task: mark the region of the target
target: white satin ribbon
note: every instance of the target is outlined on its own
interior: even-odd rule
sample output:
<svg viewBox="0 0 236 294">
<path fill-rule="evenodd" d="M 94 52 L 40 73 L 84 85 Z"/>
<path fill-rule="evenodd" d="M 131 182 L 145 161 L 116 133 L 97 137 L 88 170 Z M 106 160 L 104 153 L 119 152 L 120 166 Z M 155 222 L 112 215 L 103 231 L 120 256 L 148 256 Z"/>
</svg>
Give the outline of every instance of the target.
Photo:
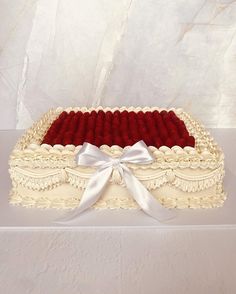
<svg viewBox="0 0 236 294">
<path fill-rule="evenodd" d="M 76 220 L 79 214 L 91 207 L 101 196 L 111 176 L 113 169 L 117 169 L 125 183 L 132 196 L 145 213 L 160 221 L 168 220 L 175 217 L 176 213 L 172 210 L 167 209 L 158 202 L 132 173 L 130 169 L 124 163 L 149 164 L 154 160 L 151 154 L 150 154 L 146 145 L 143 141 L 139 141 L 124 152 L 120 158 L 113 158 L 104 153 L 97 147 L 89 143 L 84 143 L 77 156 L 77 161 L 78 165 L 93 167 L 97 167 L 97 171 L 91 176 L 78 207 L 64 217 L 55 222 L 62 223 L 66 223 Z"/>
</svg>

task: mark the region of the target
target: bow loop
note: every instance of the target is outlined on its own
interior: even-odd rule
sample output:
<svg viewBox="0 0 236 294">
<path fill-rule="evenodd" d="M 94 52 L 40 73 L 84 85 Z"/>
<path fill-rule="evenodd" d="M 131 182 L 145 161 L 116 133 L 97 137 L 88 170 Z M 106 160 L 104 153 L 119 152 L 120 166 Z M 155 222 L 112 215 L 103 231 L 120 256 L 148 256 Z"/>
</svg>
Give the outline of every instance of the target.
<svg viewBox="0 0 236 294">
<path fill-rule="evenodd" d="M 147 164 L 151 163 L 154 159 L 152 155 L 150 153 L 147 146 L 144 141 L 141 140 L 136 143 L 124 152 L 125 153 L 121 156 L 121 160 L 122 162 L 138 164 Z"/>
<path fill-rule="evenodd" d="M 86 142 L 87 143 L 84 143 L 77 156 L 77 163 L 78 165 L 87 166 L 97 166 L 95 167 L 102 166 L 110 162 L 111 162 L 111 157 L 110 157 L 99 149 L 99 148 L 91 144 Z"/>
</svg>

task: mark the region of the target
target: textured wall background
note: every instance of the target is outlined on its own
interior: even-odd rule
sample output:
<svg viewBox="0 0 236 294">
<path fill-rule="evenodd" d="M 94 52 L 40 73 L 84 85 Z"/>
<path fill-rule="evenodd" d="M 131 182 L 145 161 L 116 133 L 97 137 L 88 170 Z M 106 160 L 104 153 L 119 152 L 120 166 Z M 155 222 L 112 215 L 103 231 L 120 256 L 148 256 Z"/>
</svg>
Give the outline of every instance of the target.
<svg viewBox="0 0 236 294">
<path fill-rule="evenodd" d="M 236 127 L 236 1 L 230 0 L 122 0 L 118 1 L 102 0 L 49 0 L 0 0 L 0 128 L 26 128 L 50 107 L 77 105 L 101 105 L 105 106 L 126 105 L 155 105 L 168 107 L 181 106 L 199 118 L 209 127 Z"/>
</svg>

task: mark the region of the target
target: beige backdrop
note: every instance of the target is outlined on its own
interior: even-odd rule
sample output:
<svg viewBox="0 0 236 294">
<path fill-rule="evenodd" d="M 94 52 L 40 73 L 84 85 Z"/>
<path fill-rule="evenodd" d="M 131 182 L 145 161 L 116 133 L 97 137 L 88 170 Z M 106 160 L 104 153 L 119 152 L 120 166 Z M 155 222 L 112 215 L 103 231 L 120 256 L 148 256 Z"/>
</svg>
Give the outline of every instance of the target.
<svg viewBox="0 0 236 294">
<path fill-rule="evenodd" d="M 0 0 L 0 129 L 11 128 L 26 128 L 50 107 L 77 105 L 101 105 L 105 106 L 138 105 L 153 105 L 169 107 L 180 106 L 193 113 L 209 127 L 236 127 L 236 2 L 231 0 L 118 0 L 69 0 Z"/>
</svg>

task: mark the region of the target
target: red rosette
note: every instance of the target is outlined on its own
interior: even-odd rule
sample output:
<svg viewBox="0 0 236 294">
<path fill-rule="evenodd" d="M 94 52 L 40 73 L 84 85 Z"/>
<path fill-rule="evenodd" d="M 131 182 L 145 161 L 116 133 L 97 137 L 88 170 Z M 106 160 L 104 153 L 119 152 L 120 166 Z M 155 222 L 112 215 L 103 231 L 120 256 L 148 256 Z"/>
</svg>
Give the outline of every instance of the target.
<svg viewBox="0 0 236 294">
<path fill-rule="evenodd" d="M 171 118 L 171 120 L 176 127 L 177 127 L 179 122 L 179 118 L 175 115 L 172 115 Z"/>
<path fill-rule="evenodd" d="M 137 113 L 134 111 L 130 111 L 129 114 L 130 117 L 135 117 Z"/>
<path fill-rule="evenodd" d="M 82 138 L 77 137 L 73 140 L 73 144 L 76 146 L 83 145 L 84 142 Z"/>
<path fill-rule="evenodd" d="M 94 140 L 94 145 L 98 147 L 99 147 L 103 144 L 101 142 L 103 141 L 99 138 L 101 137 L 95 137 Z"/>
<path fill-rule="evenodd" d="M 49 136 L 45 136 L 42 142 L 42 144 L 47 144 L 51 145 L 53 139 Z"/>
<path fill-rule="evenodd" d="M 136 113 L 138 117 L 139 117 L 139 116 L 143 118 L 145 114 L 141 109 L 140 111 L 139 111 Z"/>
<path fill-rule="evenodd" d="M 55 119 L 52 124 L 51 127 L 56 125 L 56 126 L 61 124 L 64 120 L 65 119 L 61 119 L 60 117 L 56 119 Z"/>
<path fill-rule="evenodd" d="M 195 147 L 195 138 L 193 136 L 189 136 L 187 140 L 187 146 L 194 147 Z"/>
<path fill-rule="evenodd" d="M 169 117 L 171 118 L 175 116 L 176 116 L 174 111 L 172 110 L 171 109 L 168 113 Z"/>
<path fill-rule="evenodd" d="M 68 127 L 69 120 L 67 117 L 64 122 L 63 120 L 63 124 L 62 122 L 60 129 L 60 132 L 64 133 L 67 129 Z"/>
<path fill-rule="evenodd" d="M 139 133 L 137 126 L 138 125 L 133 125 L 135 126 L 130 127 L 130 135 L 133 136 L 137 136 Z"/>
<path fill-rule="evenodd" d="M 136 121 L 136 113 L 132 111 L 133 112 L 129 112 L 128 119 L 131 120 Z"/>
<path fill-rule="evenodd" d="M 111 111 L 107 111 L 106 113 L 105 111 L 105 121 L 111 122 L 113 117 L 113 115 Z"/>
<path fill-rule="evenodd" d="M 74 134 L 74 138 L 78 137 L 82 138 L 84 134 L 84 132 L 82 128 L 78 128 Z"/>
<path fill-rule="evenodd" d="M 165 127 L 163 126 L 160 130 L 159 135 L 160 133 L 160 137 L 162 140 L 166 140 L 168 137 L 168 133 Z"/>
<path fill-rule="evenodd" d="M 61 136 L 57 136 L 53 141 L 53 145 L 58 144 L 63 145 L 62 142 L 62 137 Z"/>
<path fill-rule="evenodd" d="M 128 131 L 123 131 L 125 132 L 121 132 L 121 135 L 124 142 L 126 142 L 128 140 L 130 136 L 127 132 Z"/>
<path fill-rule="evenodd" d="M 125 110 L 121 112 L 121 116 L 126 117 L 128 117 L 129 113 L 127 110 Z"/>
<path fill-rule="evenodd" d="M 111 137 L 112 136 L 112 132 L 108 129 L 104 129 L 104 132 L 102 133 L 103 137 Z"/>
<path fill-rule="evenodd" d="M 112 121 L 112 125 L 114 125 L 119 126 L 120 122 L 120 120 L 118 116 L 114 116 Z"/>
<path fill-rule="evenodd" d="M 96 127 L 100 126 L 98 127 L 102 128 L 103 127 L 104 121 L 105 120 L 101 119 L 103 118 L 98 116 L 96 120 Z"/>
<path fill-rule="evenodd" d="M 68 114 L 68 115 L 71 119 L 75 114 L 75 111 L 70 111 Z"/>
<path fill-rule="evenodd" d="M 64 136 L 62 139 L 62 141 L 63 145 L 72 144 L 73 144 L 73 141 L 71 137 Z"/>
<path fill-rule="evenodd" d="M 90 117 L 88 121 L 87 128 L 90 129 L 94 129 L 96 124 L 96 117 L 95 119 L 91 117 Z"/>
<path fill-rule="evenodd" d="M 46 137 L 45 136 L 41 142 L 41 144 L 48 144 L 47 141 L 48 143 L 48 138 Z"/>
<path fill-rule="evenodd" d="M 83 121 L 81 121 L 80 124 L 79 124 L 76 132 L 83 133 L 85 133 L 86 127 L 85 126 L 85 122 Z"/>
<path fill-rule="evenodd" d="M 146 133 L 147 135 L 147 130 L 146 126 L 143 125 L 139 127 L 139 132 L 143 137 Z"/>
<path fill-rule="evenodd" d="M 167 114 L 169 113 L 165 110 L 163 110 L 160 112 L 161 116 L 169 115 Z"/>
<path fill-rule="evenodd" d="M 122 125 L 124 124 L 120 125 L 120 133 L 123 137 L 127 132 L 127 125 Z"/>
<path fill-rule="evenodd" d="M 101 136 L 102 134 L 102 128 L 100 126 L 96 125 L 95 128 L 94 132 L 95 138 L 97 136 Z"/>
<path fill-rule="evenodd" d="M 171 122 L 171 119 L 169 115 L 168 116 L 168 112 L 166 115 L 165 113 L 162 117 L 165 124 L 167 124 Z"/>
<path fill-rule="evenodd" d="M 98 117 L 97 116 L 97 112 L 94 110 L 90 112 L 90 116 L 94 118 Z"/>
<path fill-rule="evenodd" d="M 143 140 L 147 146 L 148 146 L 152 145 L 152 141 L 147 133 L 142 135 Z"/>
<path fill-rule="evenodd" d="M 94 138 L 90 137 L 86 137 L 84 141 L 85 142 L 89 143 L 94 145 Z"/>
<path fill-rule="evenodd" d="M 92 144 L 94 137 L 93 133 L 90 129 L 90 131 L 86 133 L 85 137 L 85 141 L 91 143 Z"/>
<path fill-rule="evenodd" d="M 153 124 L 154 124 L 157 129 L 160 123 L 160 118 L 158 117 L 154 117 L 153 120 Z"/>
<path fill-rule="evenodd" d="M 65 132 L 65 137 L 70 137 L 70 139 L 73 135 L 73 132 L 71 130 L 67 130 L 66 134 Z"/>
<path fill-rule="evenodd" d="M 112 140 L 111 136 L 107 135 L 106 134 L 103 138 L 103 142 L 102 143 L 109 146 L 112 146 Z"/>
<path fill-rule="evenodd" d="M 109 129 L 110 131 L 111 127 L 111 122 L 106 120 L 105 119 L 104 126 L 103 125 L 104 129 Z"/>
<path fill-rule="evenodd" d="M 153 123 L 153 119 L 151 117 L 147 117 L 145 121 L 145 126 L 149 128 L 150 127 L 152 127 L 156 125 Z"/>
<path fill-rule="evenodd" d="M 69 131 L 70 129 L 73 134 L 77 128 L 77 122 L 74 120 L 73 120 L 70 122 Z"/>
<path fill-rule="evenodd" d="M 134 143 L 134 141 L 130 138 L 125 142 L 125 146 L 132 146 Z"/>
<path fill-rule="evenodd" d="M 160 115 L 159 111 L 158 110 L 154 110 L 153 113 L 153 114 L 155 117 Z"/>
<path fill-rule="evenodd" d="M 189 136 L 189 134 L 187 130 L 185 130 L 182 134 L 182 138 L 183 138 L 187 140 L 188 140 Z"/>
<path fill-rule="evenodd" d="M 185 123 L 181 120 L 179 120 L 177 124 L 178 129 L 181 130 L 185 130 L 186 128 Z"/>
<path fill-rule="evenodd" d="M 119 117 L 120 115 L 120 111 L 118 110 L 116 110 L 113 115 L 115 116 L 113 117 Z"/>
<path fill-rule="evenodd" d="M 170 148 L 174 146 L 174 142 L 172 138 L 168 137 L 165 141 L 164 143 L 166 144 L 164 145 Z"/>
<path fill-rule="evenodd" d="M 139 141 L 140 141 L 141 138 L 137 135 L 132 136 L 131 138 L 133 141 L 135 143 Z"/>
<path fill-rule="evenodd" d="M 120 123 L 122 127 L 123 126 L 127 127 L 128 123 L 128 119 L 125 117 L 121 117 Z"/>
<path fill-rule="evenodd" d="M 50 141 L 50 145 L 53 146 L 56 144 L 56 138 L 54 138 Z"/>
<path fill-rule="evenodd" d="M 180 138 L 176 140 L 176 145 L 177 145 L 183 148 L 185 147 L 185 142 L 184 138 Z"/>
<path fill-rule="evenodd" d="M 137 123 L 140 124 L 144 124 L 144 116 L 140 114 L 138 114 L 137 117 Z"/>
<path fill-rule="evenodd" d="M 124 145 L 123 141 L 121 137 L 116 137 L 113 143 L 115 145 L 117 145 L 123 148 L 124 146 Z"/>
<path fill-rule="evenodd" d="M 182 135 L 185 131 L 185 126 L 181 124 L 178 124 L 177 126 L 178 132 L 181 136 L 182 136 Z"/>
<path fill-rule="evenodd" d="M 55 130 L 50 130 L 50 133 L 48 134 L 51 139 L 53 139 L 57 136 L 58 132 L 54 131 Z"/>
<path fill-rule="evenodd" d="M 72 144 L 72 142 L 70 138 L 63 138 L 62 142 L 63 144 L 61 145 L 65 145 L 64 146 Z"/>
<path fill-rule="evenodd" d="M 76 114 L 76 116 L 80 118 L 81 117 L 83 113 L 81 111 L 77 111 Z"/>
<path fill-rule="evenodd" d="M 149 130 L 149 135 L 152 139 L 153 141 L 153 145 L 154 143 L 155 138 L 159 137 L 159 134 L 156 129 L 151 130 L 153 129 Z"/>
<path fill-rule="evenodd" d="M 73 119 L 72 117 L 72 122 L 74 123 L 78 123 L 80 118 L 78 117 L 80 116 L 74 115 Z"/>
<path fill-rule="evenodd" d="M 160 137 L 156 138 L 155 137 L 154 144 L 157 148 L 161 148 L 159 147 L 163 146 L 163 142 Z"/>
<path fill-rule="evenodd" d="M 85 122 L 87 122 L 90 115 L 90 113 L 89 112 L 85 112 L 83 115 L 83 118 Z"/>
<path fill-rule="evenodd" d="M 175 125 L 170 121 L 171 122 L 166 123 L 166 127 L 168 131 L 168 133 L 178 132 L 177 131 L 177 129 Z"/>
<path fill-rule="evenodd" d="M 149 120 L 153 119 L 152 118 L 152 113 L 150 111 L 146 111 L 148 112 L 145 112 L 145 116 L 144 116 L 146 121 Z"/>
<path fill-rule="evenodd" d="M 170 138 L 175 141 L 180 138 L 177 132 L 173 131 L 171 131 L 169 135 Z"/>
<path fill-rule="evenodd" d="M 105 112 L 103 110 L 99 110 L 97 113 L 98 116 L 104 117 L 105 116 Z"/>
<path fill-rule="evenodd" d="M 65 111 L 64 111 L 59 115 L 59 119 L 63 120 L 67 117 L 68 113 Z"/>
<path fill-rule="evenodd" d="M 96 127 L 98 127 L 102 129 L 103 129 L 105 121 L 106 120 L 102 120 L 97 118 L 96 125 Z"/>
</svg>

